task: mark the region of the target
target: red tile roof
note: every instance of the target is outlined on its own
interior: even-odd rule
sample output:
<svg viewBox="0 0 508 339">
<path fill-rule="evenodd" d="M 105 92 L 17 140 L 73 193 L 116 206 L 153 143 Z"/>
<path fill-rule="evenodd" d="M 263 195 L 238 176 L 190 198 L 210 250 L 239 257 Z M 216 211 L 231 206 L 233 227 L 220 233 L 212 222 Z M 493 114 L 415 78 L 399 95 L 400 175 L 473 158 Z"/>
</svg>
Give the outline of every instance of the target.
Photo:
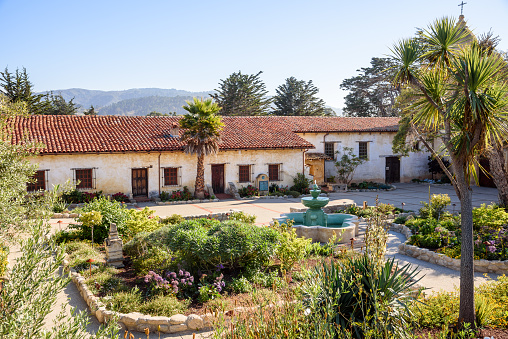
<svg viewBox="0 0 508 339">
<path fill-rule="evenodd" d="M 22 142 L 26 132 L 28 140 L 42 143 L 47 146 L 40 153 L 47 154 L 64 153 L 156 151 L 166 151 L 183 150 L 184 144 L 177 138 L 170 136 L 170 130 L 180 118 L 176 117 L 78 116 L 44 116 L 40 115 L 26 118 L 18 117 L 13 120 L 14 131 L 12 141 L 14 143 Z M 294 132 L 312 132 L 397 131 L 398 118 L 351 118 L 329 117 L 222 117 L 225 126 L 221 134 L 220 150 L 251 149 L 281 149 L 285 148 L 302 149 L 314 149 L 313 145 Z"/>
</svg>

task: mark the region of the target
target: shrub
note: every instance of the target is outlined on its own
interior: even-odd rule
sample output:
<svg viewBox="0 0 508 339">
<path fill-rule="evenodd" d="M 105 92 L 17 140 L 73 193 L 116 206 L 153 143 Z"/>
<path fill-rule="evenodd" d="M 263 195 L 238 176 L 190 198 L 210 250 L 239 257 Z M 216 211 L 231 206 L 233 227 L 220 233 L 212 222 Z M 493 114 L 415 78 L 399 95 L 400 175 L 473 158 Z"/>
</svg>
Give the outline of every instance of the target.
<svg viewBox="0 0 508 339">
<path fill-rule="evenodd" d="M 166 270 L 173 268 L 174 264 L 172 260 L 173 256 L 172 252 L 168 249 L 164 247 L 152 247 L 147 249 L 139 255 L 133 257 L 132 261 L 132 265 L 136 272 L 141 275 L 146 275 L 151 269 L 162 275 Z"/>
<path fill-rule="evenodd" d="M 86 230 L 86 231 L 82 233 L 88 234 L 94 234 L 93 229 L 98 226 L 101 225 L 102 221 L 102 216 L 100 212 L 96 211 L 89 211 L 91 212 L 86 212 L 82 213 L 80 217 L 78 219 L 82 224 L 81 226 L 82 230 Z M 96 238 L 95 233 L 92 237 Z M 100 238 L 98 236 L 97 239 L 93 239 L 94 241 Z"/>
<path fill-rule="evenodd" d="M 394 223 L 401 224 L 405 224 L 407 219 L 407 217 L 405 216 L 398 216 L 398 217 L 394 219 Z"/>
<path fill-rule="evenodd" d="M 185 201 L 194 199 L 192 194 L 189 190 L 187 186 L 183 186 L 183 190 L 179 190 L 171 192 L 172 193 L 165 192 L 161 192 L 161 193 L 160 197 L 162 201 Z"/>
<path fill-rule="evenodd" d="M 342 329 L 351 329 L 354 338 L 363 338 L 366 330 L 383 331 L 390 337 L 403 338 L 407 333 L 407 322 L 411 315 L 407 310 L 408 303 L 411 299 L 410 294 L 410 289 L 416 282 L 411 280 L 416 276 L 415 270 L 411 270 L 409 264 L 400 268 L 395 264 L 394 259 L 388 260 L 379 268 L 374 260 L 365 254 L 358 257 L 347 258 L 340 262 L 327 264 L 323 263 L 322 267 L 316 267 L 314 279 L 310 281 L 305 291 L 313 303 L 312 307 L 326 321 L 330 321 Z"/>
<path fill-rule="evenodd" d="M 180 215 L 176 214 L 172 214 L 172 215 L 165 218 L 162 218 L 158 221 L 164 225 L 171 225 L 178 224 L 186 220 L 185 218 Z"/>
<path fill-rule="evenodd" d="M 504 225 L 508 224 L 508 213 L 502 208 L 494 204 L 486 206 L 486 204 L 482 204 L 481 207 L 473 209 L 473 228 L 477 231 L 484 227 L 489 230 L 495 231 L 499 231 L 502 227 Z"/>
<path fill-rule="evenodd" d="M 94 228 L 94 241 L 101 243 L 108 236 L 110 225 L 110 223 L 116 223 L 118 232 L 123 235 L 125 231 L 125 223 L 128 217 L 128 211 L 119 201 L 112 201 L 105 197 L 102 196 L 84 205 L 83 207 L 75 210 L 75 212 L 81 214 L 94 211 L 100 212 L 102 216 L 102 223 Z M 74 225 L 73 227 L 80 230 L 85 238 L 90 238 L 91 234 L 91 229 L 87 227 L 83 227 L 82 225 Z"/>
<path fill-rule="evenodd" d="M 308 194 L 310 190 L 309 191 L 309 187 L 312 182 L 312 180 L 307 178 L 303 173 L 297 173 L 297 174 L 293 179 L 293 185 L 290 189 L 290 191 L 295 191 L 300 193 L 301 194 Z"/>
<path fill-rule="evenodd" d="M 423 207 L 419 211 L 420 217 L 425 218 L 431 217 L 435 219 L 439 220 L 441 216 L 446 209 L 451 203 L 450 197 L 446 194 L 433 194 L 430 200 L 430 204 L 422 201 Z"/>
<path fill-rule="evenodd" d="M 259 267 L 265 265 L 274 253 L 278 240 L 278 235 L 276 231 L 267 227 L 259 227 L 254 225 L 236 221 L 214 222 L 209 219 L 209 227 L 203 226 L 199 221 L 191 220 L 167 229 L 167 234 L 163 236 L 167 241 L 169 248 L 174 251 L 178 251 L 183 259 L 191 266 L 201 268 L 213 268 L 220 264 L 228 268 L 234 268 L 250 266 Z"/>
<path fill-rule="evenodd" d="M 63 199 L 59 198 L 57 198 L 53 204 L 52 209 L 53 213 L 61 213 L 67 210 L 68 206 L 68 205 Z"/>
<path fill-rule="evenodd" d="M 119 192 L 114 194 L 113 193 L 112 198 L 113 200 L 121 202 L 129 202 L 129 197 L 123 193 L 121 192 Z"/>
<path fill-rule="evenodd" d="M 281 262 L 281 270 L 287 272 L 291 270 L 295 263 L 305 258 L 309 244 L 311 243 L 311 239 L 302 238 L 298 238 L 295 229 L 291 227 L 293 223 L 290 221 L 280 224 L 275 220 L 273 227 L 276 230 L 280 233 L 279 240 L 279 245 L 276 250 L 276 254 Z"/>
<path fill-rule="evenodd" d="M 80 203 L 84 202 L 83 192 L 82 194 L 82 192 L 77 190 L 78 189 L 75 189 L 71 191 L 63 194 L 62 197 L 63 200 L 67 203 Z"/>
<path fill-rule="evenodd" d="M 175 296 L 171 295 L 160 295 L 142 304 L 139 308 L 139 312 L 145 314 L 149 314 L 153 316 L 161 316 L 170 317 L 176 314 L 183 314 L 187 309 L 191 301 L 185 300 L 178 300 Z"/>
<path fill-rule="evenodd" d="M 241 187 L 238 191 L 240 197 L 250 197 L 258 195 L 259 191 L 258 188 L 255 187 L 251 185 L 249 185 L 245 187 Z"/>
<path fill-rule="evenodd" d="M 159 222 L 159 216 L 153 216 L 154 212 L 147 207 L 146 206 L 143 210 L 139 211 L 132 209 L 128 210 L 128 218 L 125 222 L 125 228 L 124 235 L 130 238 L 137 234 L 141 232 L 150 232 L 156 230 L 162 226 Z"/>
<path fill-rule="evenodd" d="M 354 149 L 349 147 L 342 147 L 343 154 L 339 157 L 338 155 L 335 164 L 337 171 L 338 182 L 349 185 L 353 179 L 354 173 L 357 167 L 363 163 L 367 159 L 362 159 L 354 153 Z M 339 155 L 339 151 L 335 152 Z"/>
<path fill-rule="evenodd" d="M 235 212 L 231 212 L 229 216 L 229 220 L 239 221 L 251 224 L 255 223 L 256 217 L 255 215 L 250 215 L 242 211 L 233 211 Z"/>
<path fill-rule="evenodd" d="M 242 276 L 242 277 L 237 278 L 233 278 L 232 282 L 228 285 L 229 290 L 237 294 L 244 293 L 252 292 L 253 288 L 251 284 L 248 279 Z"/>
<path fill-rule="evenodd" d="M 389 215 L 393 214 L 394 208 L 395 208 L 394 205 L 381 203 L 378 203 L 375 208 L 377 212 L 378 212 L 385 215 Z"/>
<path fill-rule="evenodd" d="M 94 294 L 106 295 L 110 295 L 116 293 L 128 290 L 128 287 L 124 284 L 124 280 L 120 277 L 116 276 L 118 270 L 112 267 L 100 265 L 93 272 L 92 277 L 88 277 L 85 281 L 86 283 Z"/>
<path fill-rule="evenodd" d="M 103 260 L 103 255 L 96 249 L 91 247 L 90 243 L 84 242 L 72 242 L 65 245 L 65 250 L 68 255 L 69 265 L 77 271 L 88 269 L 89 267 L 88 259 L 92 259 L 96 262 L 99 262 Z"/>
<path fill-rule="evenodd" d="M 292 190 L 290 191 L 289 192 L 288 190 L 287 195 L 291 195 L 294 198 L 298 198 L 300 195 L 300 193 L 296 191 Z"/>
<path fill-rule="evenodd" d="M 135 288 L 129 291 L 121 292 L 114 294 L 111 299 L 107 300 L 106 305 L 108 309 L 122 313 L 140 312 L 139 311 L 142 304 L 142 297 L 139 290 L 136 286 Z"/>
</svg>

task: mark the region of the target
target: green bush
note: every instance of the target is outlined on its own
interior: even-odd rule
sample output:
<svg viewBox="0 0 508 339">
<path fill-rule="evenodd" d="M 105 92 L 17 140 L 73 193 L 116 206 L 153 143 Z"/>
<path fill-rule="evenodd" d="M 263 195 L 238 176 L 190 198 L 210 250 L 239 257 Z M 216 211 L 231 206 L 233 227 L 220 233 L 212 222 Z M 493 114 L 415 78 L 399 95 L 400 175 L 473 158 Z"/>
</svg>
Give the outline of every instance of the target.
<svg viewBox="0 0 508 339">
<path fill-rule="evenodd" d="M 295 229 L 291 227 L 294 224 L 290 221 L 286 224 L 284 223 L 280 224 L 275 220 L 273 227 L 276 230 L 280 233 L 279 240 L 279 245 L 276 250 L 276 254 L 281 262 L 281 270 L 286 272 L 291 271 L 295 263 L 304 259 L 307 253 L 307 248 L 311 242 L 311 239 L 307 239 L 302 237 L 298 237 Z"/>
<path fill-rule="evenodd" d="M 238 189 L 238 193 L 240 196 L 241 197 L 250 197 L 255 196 L 259 194 L 259 192 L 258 188 L 257 188 L 252 185 L 249 185 L 245 187 L 240 187 L 242 188 Z"/>
<path fill-rule="evenodd" d="M 181 222 L 185 221 L 185 218 L 183 216 L 176 214 L 171 214 L 173 215 L 163 218 L 162 218 L 159 220 L 161 224 L 166 225 L 172 225 L 181 223 Z"/>
<path fill-rule="evenodd" d="M 405 216 L 399 216 L 394 219 L 394 223 L 401 224 L 405 224 L 407 219 L 407 217 Z"/>
<path fill-rule="evenodd" d="M 85 281 L 91 291 L 95 294 L 106 295 L 110 295 L 114 293 L 125 291 L 129 289 L 124 283 L 124 280 L 120 277 L 116 276 L 118 270 L 112 267 L 101 265 L 92 271 L 92 277 L 88 277 Z"/>
<path fill-rule="evenodd" d="M 189 300 L 178 300 L 175 296 L 171 295 L 158 295 L 152 299 L 140 305 L 139 312 L 144 314 L 148 314 L 154 316 L 161 316 L 170 317 L 176 314 L 182 314 L 186 312 L 190 302 Z"/>
<path fill-rule="evenodd" d="M 427 218 L 431 217 L 435 219 L 439 220 L 445 211 L 447 207 L 451 204 L 451 198 L 446 194 L 433 194 L 430 199 L 430 204 L 423 201 L 421 202 L 423 206 L 419 211 L 420 217 L 423 218 Z"/>
<path fill-rule="evenodd" d="M 169 248 L 174 251 L 178 251 L 181 257 L 190 266 L 201 268 L 213 268 L 220 264 L 227 268 L 234 268 L 250 266 L 259 267 L 265 265 L 273 254 L 278 242 L 278 235 L 276 231 L 267 227 L 259 227 L 254 225 L 236 221 L 214 222 L 210 221 L 210 227 L 202 226 L 198 221 L 193 220 L 184 222 L 168 229 L 168 233 L 165 237 Z"/>
<path fill-rule="evenodd" d="M 353 338 L 363 338 L 367 331 L 381 331 L 387 334 L 386 338 L 399 338 L 406 337 L 411 314 L 407 310 L 407 306 L 411 298 L 411 288 L 416 282 L 411 280 L 417 275 L 407 264 L 400 269 L 391 258 L 379 269 L 374 260 L 365 254 L 358 257 L 347 258 L 340 262 L 327 264 L 323 263 L 322 267 L 315 267 L 315 277 L 306 287 L 305 293 L 313 303 L 312 307 L 322 318 L 335 323 L 339 328 L 352 330 Z"/>
<path fill-rule="evenodd" d="M 233 211 L 235 212 L 231 212 L 229 216 L 229 220 L 239 221 L 251 224 L 255 223 L 256 217 L 255 215 L 250 215 L 242 211 Z"/>
<path fill-rule="evenodd" d="M 291 195 L 293 198 L 297 198 L 301 195 L 300 194 L 299 192 L 294 190 L 291 190 L 287 192 L 287 195 Z"/>
<path fill-rule="evenodd" d="M 141 255 L 134 257 L 132 261 L 132 265 L 138 274 L 142 275 L 146 275 L 149 271 L 153 271 L 159 274 L 162 274 L 166 271 L 174 268 L 172 260 L 173 256 L 172 252 L 166 248 L 162 247 L 153 247 L 148 249 Z"/>
<path fill-rule="evenodd" d="M 87 203 L 81 208 L 75 210 L 76 213 L 81 214 L 94 211 L 100 212 L 102 216 L 102 223 L 94 228 L 94 241 L 100 243 L 108 236 L 110 225 L 110 223 L 116 223 L 118 231 L 121 235 L 125 235 L 125 223 L 128 218 L 128 211 L 119 201 L 112 201 L 105 197 L 102 196 Z M 73 227 L 80 230 L 84 238 L 90 239 L 91 235 L 91 230 L 89 227 L 85 227 L 81 225 L 74 225 Z M 79 218 L 78 221 L 82 221 Z"/>
<path fill-rule="evenodd" d="M 112 295 L 110 299 L 105 302 L 106 308 L 113 311 L 124 313 L 139 312 L 140 308 L 142 304 L 142 297 L 141 293 L 137 287 L 129 291 L 125 291 L 116 293 Z"/>
<path fill-rule="evenodd" d="M 242 277 L 237 278 L 233 278 L 232 283 L 228 284 L 228 288 L 231 292 L 239 294 L 241 293 L 245 293 L 252 292 L 253 288 L 251 284 L 248 279 L 242 276 Z"/>
<path fill-rule="evenodd" d="M 130 238 L 141 232 L 150 232 L 156 230 L 162 226 L 159 222 L 159 216 L 153 216 L 154 211 L 147 208 L 146 206 L 143 210 L 139 211 L 132 209 L 128 210 L 128 218 L 125 222 L 125 228 L 124 235 Z"/>
<path fill-rule="evenodd" d="M 440 235 L 433 233 L 435 234 L 415 234 L 410 237 L 410 239 L 409 244 L 424 248 L 435 249 L 439 248 L 445 245 L 443 238 L 439 236 Z"/>
<path fill-rule="evenodd" d="M 165 226 L 150 233 L 140 233 L 125 245 L 124 249 L 127 254 L 133 256 L 143 255 L 148 249 L 157 247 L 166 248 L 177 254 L 178 258 L 185 261 L 188 268 L 205 269 L 215 269 L 217 265 L 221 264 L 226 268 L 242 268 L 250 266 L 259 267 L 265 265 L 273 254 L 278 243 L 278 233 L 274 230 L 267 227 L 259 227 L 255 225 L 232 220 L 221 222 L 217 220 L 204 218 L 185 221 L 177 225 Z"/>
<path fill-rule="evenodd" d="M 508 213 L 502 208 L 494 204 L 486 206 L 486 204 L 482 204 L 481 207 L 473 209 L 473 226 L 476 231 L 480 230 L 482 227 L 494 231 L 499 231 L 504 225 L 508 224 Z"/>
<path fill-rule="evenodd" d="M 80 271 L 88 269 L 90 264 L 86 261 L 89 259 L 93 259 L 96 264 L 99 262 L 103 261 L 103 255 L 96 249 L 91 247 L 90 243 L 82 241 L 71 242 L 65 245 L 65 250 L 67 254 L 69 254 L 68 258 L 70 266 L 74 268 L 76 271 Z"/>
<path fill-rule="evenodd" d="M 303 173 L 297 173 L 297 174 L 293 179 L 293 185 L 290 189 L 290 192 L 293 191 L 299 192 L 301 194 L 308 194 L 310 190 L 309 187 L 312 182 L 312 180 L 307 178 Z"/>
</svg>

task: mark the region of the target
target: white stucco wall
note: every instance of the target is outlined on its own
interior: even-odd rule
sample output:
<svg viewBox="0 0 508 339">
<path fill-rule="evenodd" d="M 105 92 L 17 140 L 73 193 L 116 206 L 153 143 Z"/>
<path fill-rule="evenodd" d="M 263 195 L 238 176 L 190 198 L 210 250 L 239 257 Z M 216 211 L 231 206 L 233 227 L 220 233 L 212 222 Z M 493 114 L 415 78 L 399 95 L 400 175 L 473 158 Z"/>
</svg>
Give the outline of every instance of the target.
<svg viewBox="0 0 508 339">
<path fill-rule="evenodd" d="M 394 156 L 392 149 L 392 142 L 396 132 L 357 133 L 359 132 L 351 133 L 341 132 L 343 133 L 299 133 L 300 136 L 315 145 L 316 149 L 309 151 L 324 153 L 324 142 L 335 142 L 335 151 L 340 150 L 344 147 L 349 147 L 353 148 L 355 153 L 358 154 L 360 141 L 368 142 L 368 159 L 356 169 L 353 181 L 360 182 L 365 180 L 379 182 L 385 182 L 386 156 Z M 427 158 L 430 153 L 424 152 L 412 153 L 407 157 L 400 157 L 400 178 L 401 182 L 407 182 L 414 178 L 424 178 L 429 176 L 427 164 Z M 336 169 L 333 161 L 326 161 L 325 172 L 325 177 L 336 175 Z"/>
<path fill-rule="evenodd" d="M 160 191 L 173 191 L 186 186 L 193 192 L 195 182 L 197 157 L 180 152 L 151 153 L 93 154 L 75 154 L 41 155 L 31 161 L 38 163 L 41 170 L 46 170 L 48 190 L 57 184 L 61 184 L 73 179 L 73 168 L 96 168 L 96 189 L 90 191 L 101 190 L 106 194 L 113 194 L 119 192 L 127 194 L 132 193 L 131 168 L 148 168 L 148 189 L 150 196 L 158 196 L 160 184 Z M 294 175 L 303 171 L 303 150 L 257 150 L 223 151 L 215 155 L 205 157 L 205 184 L 211 184 L 211 164 L 224 164 L 226 187 L 228 182 L 233 182 L 239 187 L 248 185 L 248 183 L 238 184 L 238 165 L 252 165 L 251 170 L 252 185 L 258 173 L 268 174 L 268 164 L 281 163 L 282 181 L 277 183 L 281 185 L 292 185 Z M 162 168 L 159 173 L 159 153 L 160 155 L 160 167 L 179 167 L 179 173 L 181 177 L 181 186 L 163 187 Z"/>
</svg>

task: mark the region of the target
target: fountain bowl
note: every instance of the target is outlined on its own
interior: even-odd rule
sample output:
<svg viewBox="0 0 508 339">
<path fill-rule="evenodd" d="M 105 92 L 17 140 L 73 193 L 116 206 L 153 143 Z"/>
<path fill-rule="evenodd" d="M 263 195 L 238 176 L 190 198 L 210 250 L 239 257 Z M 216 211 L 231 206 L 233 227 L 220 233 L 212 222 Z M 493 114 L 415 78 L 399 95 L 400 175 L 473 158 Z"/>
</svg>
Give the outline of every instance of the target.
<svg viewBox="0 0 508 339">
<path fill-rule="evenodd" d="M 315 198 L 311 197 L 305 197 L 301 199 L 302 204 L 307 207 L 311 209 L 320 209 L 325 206 L 329 203 L 329 198 L 325 197 L 319 197 Z"/>
<path fill-rule="evenodd" d="M 299 237 L 311 238 L 313 242 L 318 242 L 327 243 L 335 234 L 336 238 L 336 243 L 349 243 L 351 238 L 353 238 L 358 235 L 358 230 L 359 220 L 357 216 L 349 214 L 341 214 L 337 213 L 331 214 L 327 214 L 327 226 L 318 225 L 312 226 L 308 226 L 304 225 L 304 212 L 294 212 L 283 214 L 278 218 L 273 218 L 280 223 L 285 223 L 291 219 L 294 223 L 293 227 Z"/>
</svg>

